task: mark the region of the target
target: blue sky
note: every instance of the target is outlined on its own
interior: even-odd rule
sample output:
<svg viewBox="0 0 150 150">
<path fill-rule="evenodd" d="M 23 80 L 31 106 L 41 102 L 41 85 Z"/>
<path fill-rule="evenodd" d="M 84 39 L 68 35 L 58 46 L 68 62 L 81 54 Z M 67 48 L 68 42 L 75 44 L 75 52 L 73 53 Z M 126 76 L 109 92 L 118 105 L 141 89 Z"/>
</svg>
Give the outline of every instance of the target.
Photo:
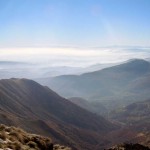
<svg viewBox="0 0 150 150">
<path fill-rule="evenodd" d="M 104 46 L 117 45 L 150 46 L 150 0 L 0 0 L 0 47 L 36 47 L 63 46 L 68 47 L 99 47 Z"/>
<path fill-rule="evenodd" d="M 0 0 L 0 61 L 22 61 L 27 62 L 49 64 L 53 66 L 61 65 L 74 66 L 85 66 L 97 63 L 107 63 L 124 61 L 133 58 L 150 58 L 150 0 Z"/>
</svg>

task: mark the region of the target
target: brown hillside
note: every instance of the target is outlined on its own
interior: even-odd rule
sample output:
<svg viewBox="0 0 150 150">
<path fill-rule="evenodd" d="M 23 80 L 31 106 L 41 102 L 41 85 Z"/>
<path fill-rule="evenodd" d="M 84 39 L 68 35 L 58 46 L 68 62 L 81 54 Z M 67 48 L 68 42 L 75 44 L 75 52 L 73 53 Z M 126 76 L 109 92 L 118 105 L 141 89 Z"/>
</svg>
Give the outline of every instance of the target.
<svg viewBox="0 0 150 150">
<path fill-rule="evenodd" d="M 74 149 L 87 150 L 98 149 L 102 146 L 98 146 L 101 140 L 102 145 L 107 144 L 106 140 L 102 137 L 110 131 L 111 131 L 115 128 L 113 124 L 107 121 L 103 118 L 87 111 L 79 107 L 65 99 L 61 97 L 54 92 L 48 88 L 41 85 L 33 81 L 25 79 L 10 79 L 6 80 L 0 80 L 0 123 L 4 123 L 8 125 L 13 125 L 21 127 L 26 130 L 31 132 L 53 137 L 52 138 L 56 141 L 70 146 Z"/>
</svg>

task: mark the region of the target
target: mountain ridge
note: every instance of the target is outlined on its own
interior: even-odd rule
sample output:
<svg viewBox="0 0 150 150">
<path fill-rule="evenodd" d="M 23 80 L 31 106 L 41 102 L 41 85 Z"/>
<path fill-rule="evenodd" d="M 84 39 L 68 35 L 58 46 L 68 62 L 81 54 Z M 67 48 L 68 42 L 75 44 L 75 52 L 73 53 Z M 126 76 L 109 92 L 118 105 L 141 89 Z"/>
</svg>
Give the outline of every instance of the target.
<svg viewBox="0 0 150 150">
<path fill-rule="evenodd" d="M 25 79 L 18 79 L 12 78 L 14 79 L 10 79 L 0 80 L 0 85 L 1 93 L 4 93 L 0 97 L 1 104 L 0 107 L 0 123 L 4 123 L 8 125 L 13 125 L 21 127 L 26 130 L 32 132 L 30 131 L 40 134 L 53 137 L 57 141 L 72 147 L 74 149 L 83 149 L 91 150 L 87 147 L 95 148 L 99 141 L 105 141 L 103 135 L 115 129 L 116 129 L 116 125 L 109 122 L 102 117 L 98 116 L 83 109 L 70 102 L 66 99 L 61 97 L 47 87 L 42 86 L 34 81 Z"/>
<path fill-rule="evenodd" d="M 140 88 L 140 84 L 138 87 L 134 86 L 139 79 L 143 80 L 143 84 L 147 80 L 149 80 L 150 68 L 150 62 L 140 59 L 134 59 L 122 64 L 97 71 L 83 74 L 78 76 L 74 75 L 70 75 L 58 76 L 57 77 L 38 80 L 36 81 L 44 85 L 46 85 L 54 89 L 56 92 L 65 97 L 81 97 L 90 101 L 95 101 L 100 102 L 106 107 L 109 109 L 114 109 L 117 107 L 130 104 L 131 103 L 140 100 L 144 100 L 150 98 L 149 93 L 148 95 L 148 90 L 142 91 Z M 150 84 L 147 84 L 147 89 L 150 89 Z M 137 89 L 138 90 L 134 92 L 130 92 L 135 90 L 136 87 Z M 146 79 L 145 76 L 149 76 Z"/>
</svg>

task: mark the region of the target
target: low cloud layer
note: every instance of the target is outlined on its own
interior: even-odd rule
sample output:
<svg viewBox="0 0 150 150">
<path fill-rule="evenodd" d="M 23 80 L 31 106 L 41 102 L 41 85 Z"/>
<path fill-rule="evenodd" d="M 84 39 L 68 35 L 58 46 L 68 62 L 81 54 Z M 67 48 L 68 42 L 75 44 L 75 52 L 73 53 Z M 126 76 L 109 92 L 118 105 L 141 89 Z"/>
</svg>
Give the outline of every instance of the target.
<svg viewBox="0 0 150 150">
<path fill-rule="evenodd" d="M 125 61 L 129 59 L 138 58 L 149 58 L 150 56 L 150 48 L 148 47 L 106 47 L 100 48 L 102 47 L 86 48 L 71 48 L 67 47 L 67 48 L 64 47 L 60 48 L 62 47 L 56 48 L 57 47 L 53 48 L 0 48 L 0 60 L 3 61 L 17 61 L 35 63 L 43 65 L 48 64 L 46 65 L 53 66 L 86 66 L 98 63 L 111 63 Z"/>
</svg>

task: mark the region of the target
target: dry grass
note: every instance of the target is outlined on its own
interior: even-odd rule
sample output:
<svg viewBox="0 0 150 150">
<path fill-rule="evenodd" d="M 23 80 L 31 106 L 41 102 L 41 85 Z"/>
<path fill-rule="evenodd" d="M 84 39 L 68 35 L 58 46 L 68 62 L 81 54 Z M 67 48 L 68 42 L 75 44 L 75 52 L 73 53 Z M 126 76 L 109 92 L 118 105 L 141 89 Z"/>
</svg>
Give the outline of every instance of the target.
<svg viewBox="0 0 150 150">
<path fill-rule="evenodd" d="M 58 144 L 56 144 L 55 146 L 54 144 L 53 150 L 71 150 L 71 148 L 64 146 L 62 146 Z"/>
<path fill-rule="evenodd" d="M 1 142 L 0 144 L 0 148 L 4 150 L 4 149 L 9 148 L 13 150 L 71 150 L 70 148 L 63 146 L 57 145 L 53 145 L 52 140 L 50 138 L 41 136 L 34 134 L 30 134 L 26 132 L 19 128 L 12 127 L 8 127 L 4 125 L 0 125 L 0 138 Z"/>
</svg>

